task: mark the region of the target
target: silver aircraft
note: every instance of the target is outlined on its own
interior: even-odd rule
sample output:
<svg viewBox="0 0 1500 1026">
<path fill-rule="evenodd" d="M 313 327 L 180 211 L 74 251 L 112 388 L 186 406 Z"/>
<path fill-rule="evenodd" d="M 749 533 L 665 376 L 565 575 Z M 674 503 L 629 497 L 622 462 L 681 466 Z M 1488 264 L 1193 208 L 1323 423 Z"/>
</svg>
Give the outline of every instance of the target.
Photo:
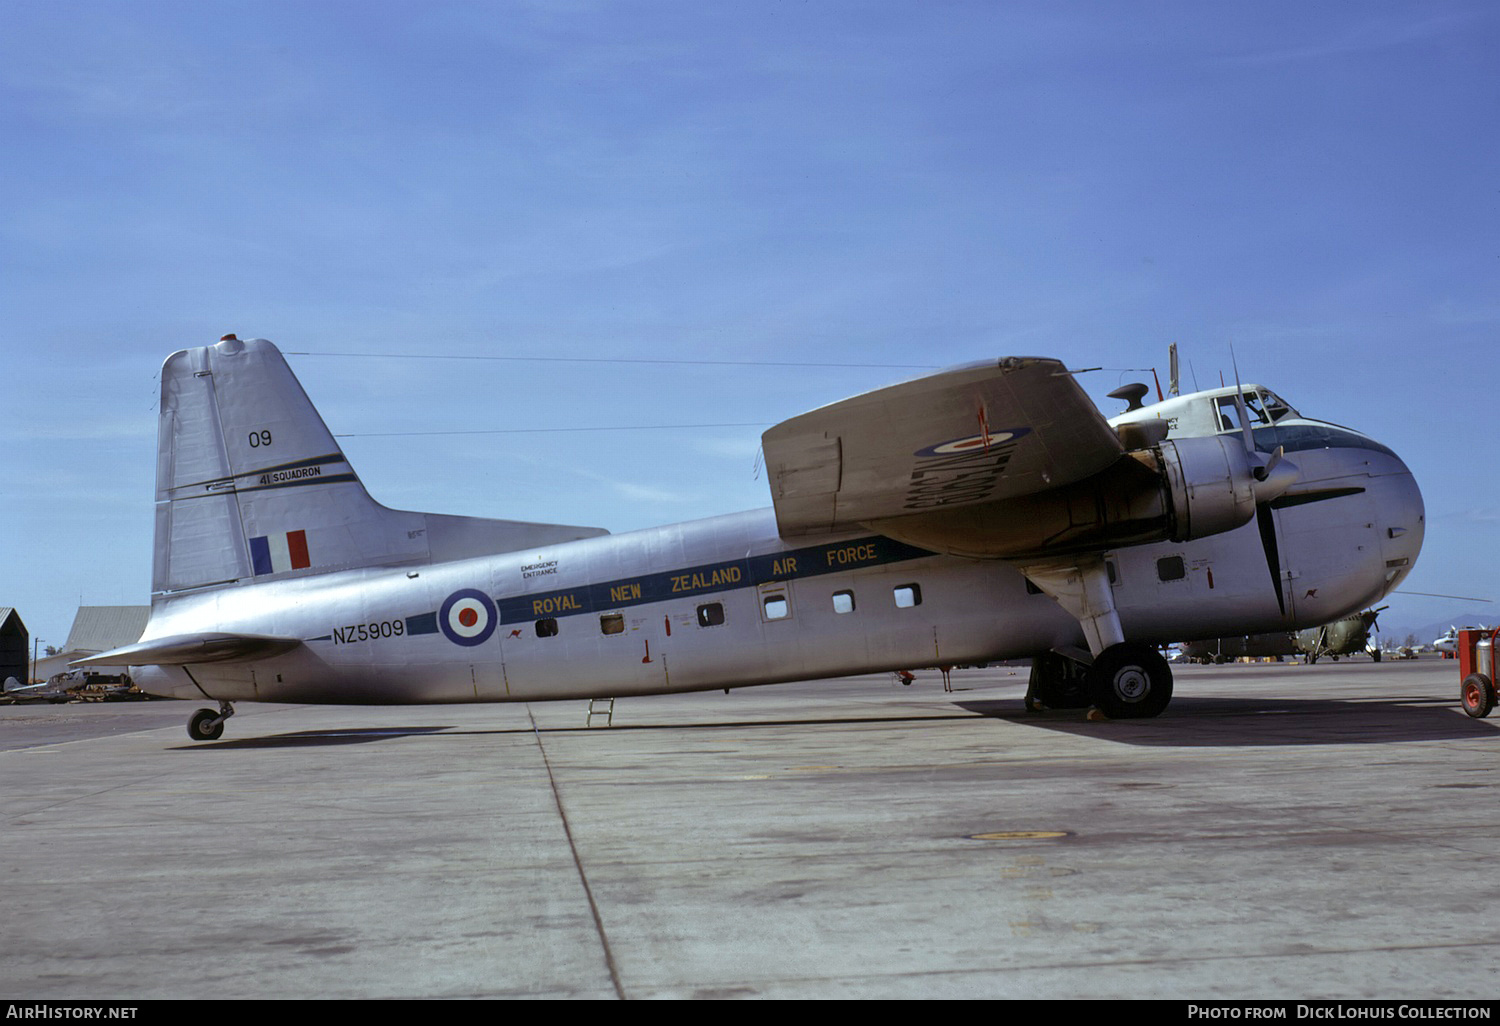
<svg viewBox="0 0 1500 1026">
<path fill-rule="evenodd" d="M 1030 708 L 1093 706 L 1108 718 L 1156 716 L 1171 700 L 1172 673 L 1155 646 L 1188 638 L 1313 627 L 1375 603 L 1408 574 L 1423 542 L 1424 508 L 1412 475 L 1394 452 L 1358 432 L 1303 416 L 1263 386 L 1233 386 L 1142 405 L 1144 384 L 1118 390 L 1131 408 L 1106 420 L 1059 361 L 1037 358 L 989 359 L 856 396 L 780 423 L 762 436 L 774 508 L 617 535 L 598 529 L 390 510 L 371 499 L 279 352 L 268 340 L 224 340 L 171 355 L 162 368 L 152 614 L 141 641 L 79 662 L 126 665 L 143 692 L 218 703 L 191 717 L 190 737 L 215 740 L 237 701 L 392 704 L 581 699 L 701 690 L 1031 657 Z"/>
<path fill-rule="evenodd" d="M 0 694 L 6 700 L 16 703 L 43 701 L 55 704 L 65 703 L 71 700 L 71 696 L 64 682 L 52 679 L 36 683 L 22 684 L 14 677 L 7 677 L 0 687 Z"/>
</svg>

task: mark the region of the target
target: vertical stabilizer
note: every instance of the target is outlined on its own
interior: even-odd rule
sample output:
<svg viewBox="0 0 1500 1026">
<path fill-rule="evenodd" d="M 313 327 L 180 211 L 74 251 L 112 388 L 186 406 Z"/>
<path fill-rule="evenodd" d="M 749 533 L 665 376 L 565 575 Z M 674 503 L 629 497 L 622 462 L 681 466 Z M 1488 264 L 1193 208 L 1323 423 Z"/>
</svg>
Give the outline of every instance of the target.
<svg viewBox="0 0 1500 1026">
<path fill-rule="evenodd" d="M 160 595 L 192 589 L 356 567 L 418 563 L 486 554 L 604 534 L 603 530 L 436 515 L 388 509 L 371 499 L 277 348 L 267 340 L 226 337 L 214 346 L 181 351 L 168 358 L 162 369 L 153 594 Z"/>
</svg>

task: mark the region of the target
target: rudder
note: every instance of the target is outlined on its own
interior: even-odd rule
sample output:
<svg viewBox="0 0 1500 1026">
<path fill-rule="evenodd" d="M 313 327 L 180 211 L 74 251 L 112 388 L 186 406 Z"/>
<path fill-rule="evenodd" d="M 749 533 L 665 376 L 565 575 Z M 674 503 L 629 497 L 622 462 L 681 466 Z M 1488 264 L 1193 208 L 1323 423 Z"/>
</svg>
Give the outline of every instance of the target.
<svg viewBox="0 0 1500 1026">
<path fill-rule="evenodd" d="M 158 449 L 153 595 L 296 574 L 309 574 L 365 566 L 410 564 L 501 552 L 603 534 L 599 529 L 436 515 L 388 509 L 370 497 L 278 349 L 267 340 L 226 337 L 214 346 L 177 351 L 163 364 Z"/>
</svg>

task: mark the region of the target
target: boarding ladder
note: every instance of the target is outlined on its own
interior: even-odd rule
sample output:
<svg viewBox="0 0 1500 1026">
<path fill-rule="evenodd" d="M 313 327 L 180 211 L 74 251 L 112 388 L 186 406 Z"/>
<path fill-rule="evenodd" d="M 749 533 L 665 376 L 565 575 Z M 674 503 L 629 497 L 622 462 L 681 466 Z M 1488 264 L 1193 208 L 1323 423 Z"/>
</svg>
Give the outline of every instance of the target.
<svg viewBox="0 0 1500 1026">
<path fill-rule="evenodd" d="M 612 726 L 612 717 L 615 698 L 605 698 L 590 699 L 585 727 L 593 727 L 595 718 L 599 717 L 603 719 L 605 727 Z"/>
</svg>

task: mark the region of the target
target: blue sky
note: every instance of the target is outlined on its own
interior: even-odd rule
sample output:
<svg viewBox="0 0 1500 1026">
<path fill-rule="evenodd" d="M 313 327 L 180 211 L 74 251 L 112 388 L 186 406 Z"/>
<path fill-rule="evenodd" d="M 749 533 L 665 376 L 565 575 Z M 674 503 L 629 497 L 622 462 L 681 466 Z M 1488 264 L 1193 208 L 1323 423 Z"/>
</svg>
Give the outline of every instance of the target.
<svg viewBox="0 0 1500 1026">
<path fill-rule="evenodd" d="M 1427 547 L 1406 588 L 1500 600 L 1500 490 L 1495 486 L 1496 330 L 1500 322 L 1500 8 L 1491 3 L 631 2 L 126 2 L 0 0 L 0 310 L 5 365 L 5 487 L 0 492 L 0 604 L 17 606 L 35 636 L 60 643 L 78 604 L 144 604 L 149 594 L 157 370 L 168 353 L 231 333 L 272 339 L 288 353 L 424 354 L 289 357 L 373 495 L 393 507 L 604 526 L 619 531 L 770 504 L 755 462 L 760 426 L 624 430 L 637 425 L 770 424 L 816 406 L 932 368 L 1008 354 L 1057 356 L 1077 368 L 1107 414 L 1120 408 L 1103 394 L 1182 349 L 1185 385 L 1217 386 L 1234 350 L 1243 379 L 1267 383 L 1308 414 L 1362 429 L 1399 451 L 1416 472 L 1429 508 Z M 1396 596 L 1382 623 L 1425 624 L 1475 604 Z M 541 428 L 605 428 L 558 433 L 420 434 Z M 753 361 L 753 366 L 560 360 Z M 441 360 L 435 356 L 537 357 L 526 361 Z"/>
</svg>

